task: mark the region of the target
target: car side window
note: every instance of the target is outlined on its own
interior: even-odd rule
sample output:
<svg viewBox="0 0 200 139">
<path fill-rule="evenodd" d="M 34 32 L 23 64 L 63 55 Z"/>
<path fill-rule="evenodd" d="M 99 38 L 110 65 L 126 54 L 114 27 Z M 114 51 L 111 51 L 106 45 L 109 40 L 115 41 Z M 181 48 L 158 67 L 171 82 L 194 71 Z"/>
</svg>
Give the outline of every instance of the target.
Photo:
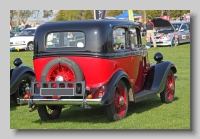
<svg viewBox="0 0 200 139">
<path fill-rule="evenodd" d="M 138 47 L 140 47 L 142 45 L 140 37 L 142 36 L 140 36 L 140 32 L 139 28 L 132 26 L 130 29 L 130 44 L 132 48 L 132 49 Z"/>
<path fill-rule="evenodd" d="M 183 24 L 181 27 L 181 29 L 184 29 L 185 31 L 189 29 L 188 25 L 187 24 Z"/>
<path fill-rule="evenodd" d="M 188 24 L 187 23 L 188 29 L 190 33 L 190 24 L 189 23 Z"/>
<path fill-rule="evenodd" d="M 116 28 L 114 28 L 113 31 L 113 49 L 119 51 L 117 50 L 122 50 L 126 49 L 125 50 L 129 49 L 128 42 L 128 30 L 124 28 L 120 27 Z"/>
</svg>

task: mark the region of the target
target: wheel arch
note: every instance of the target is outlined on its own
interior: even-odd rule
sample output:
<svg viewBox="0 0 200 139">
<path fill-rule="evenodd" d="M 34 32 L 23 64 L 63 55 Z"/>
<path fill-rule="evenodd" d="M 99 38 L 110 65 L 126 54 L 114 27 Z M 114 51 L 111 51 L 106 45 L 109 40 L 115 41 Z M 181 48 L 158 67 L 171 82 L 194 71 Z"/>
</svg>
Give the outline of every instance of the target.
<svg viewBox="0 0 200 139">
<path fill-rule="evenodd" d="M 127 79 L 129 78 L 123 77 L 121 79 L 125 84 L 127 88 L 128 93 L 127 91 L 128 95 L 128 100 L 130 101 L 134 101 L 134 92 L 132 88 L 132 86 L 129 80 Z"/>
<path fill-rule="evenodd" d="M 102 105 L 108 105 L 112 103 L 113 101 L 114 96 L 117 83 L 121 80 L 124 82 L 127 88 L 128 93 L 129 101 L 133 101 L 134 99 L 133 93 L 134 94 L 132 90 L 132 86 L 128 75 L 127 75 L 125 71 L 121 70 L 119 71 L 117 71 L 112 77 L 107 84 L 108 86 L 108 88 L 105 94 L 102 98 Z"/>
<path fill-rule="evenodd" d="M 171 69 L 175 75 L 176 72 L 177 74 L 177 70 L 175 66 L 172 62 L 168 61 L 165 61 L 158 63 L 152 66 L 148 71 L 146 79 L 148 80 L 145 81 L 144 88 L 144 89 L 157 91 L 157 93 L 159 93 L 163 91 L 164 89 L 165 84 L 168 72 Z"/>
<path fill-rule="evenodd" d="M 28 41 L 27 46 L 31 43 L 33 44 L 33 41 Z"/>
<path fill-rule="evenodd" d="M 29 66 L 25 66 L 21 65 L 23 66 L 18 67 L 14 69 L 13 69 L 10 81 L 10 95 L 14 94 L 16 91 L 20 82 L 21 76 L 25 74 L 25 73 L 29 73 L 34 76 L 35 76 L 35 74 L 32 68 L 28 67 Z"/>
</svg>

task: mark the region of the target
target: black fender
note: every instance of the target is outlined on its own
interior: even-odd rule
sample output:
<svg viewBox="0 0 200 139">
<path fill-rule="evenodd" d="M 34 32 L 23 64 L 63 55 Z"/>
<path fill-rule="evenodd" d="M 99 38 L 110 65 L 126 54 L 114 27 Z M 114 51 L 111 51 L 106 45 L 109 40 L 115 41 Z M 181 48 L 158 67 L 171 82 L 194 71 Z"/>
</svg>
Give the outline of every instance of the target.
<svg viewBox="0 0 200 139">
<path fill-rule="evenodd" d="M 169 61 L 161 61 L 163 62 L 158 62 L 158 63 L 151 66 L 147 73 L 147 75 L 146 80 L 144 84 L 144 89 L 147 90 L 153 90 L 157 92 L 157 93 L 161 93 L 164 89 L 166 83 L 167 75 L 169 70 L 172 69 L 172 70 L 174 74 L 178 71 L 177 70 L 174 64 L 175 63 L 173 63 Z"/>
<path fill-rule="evenodd" d="M 134 94 L 132 90 L 132 86 L 128 75 L 124 71 L 120 70 L 121 71 L 117 71 L 111 78 L 106 85 L 107 87 L 106 91 L 103 97 L 102 98 L 102 105 L 108 105 L 112 103 L 113 101 L 114 96 L 117 83 L 122 79 L 126 85 L 129 96 L 131 94 L 132 96 L 130 97 L 133 97 L 133 93 Z M 129 92 L 130 88 L 132 92 L 131 93 Z"/>
<path fill-rule="evenodd" d="M 17 90 L 19 85 L 21 76 L 26 73 L 29 73 L 33 75 L 34 77 L 35 75 L 34 70 L 31 68 L 27 66 L 24 66 L 22 63 L 21 65 L 15 68 L 11 69 L 10 74 L 10 95 L 14 94 Z"/>
</svg>

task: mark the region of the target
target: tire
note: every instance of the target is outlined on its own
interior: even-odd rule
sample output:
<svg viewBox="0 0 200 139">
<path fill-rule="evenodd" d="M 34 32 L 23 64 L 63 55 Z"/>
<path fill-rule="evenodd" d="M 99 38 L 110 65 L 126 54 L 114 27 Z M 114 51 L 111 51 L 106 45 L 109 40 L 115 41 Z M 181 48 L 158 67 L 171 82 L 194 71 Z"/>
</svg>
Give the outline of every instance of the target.
<svg viewBox="0 0 200 139">
<path fill-rule="evenodd" d="M 126 116 L 128 108 L 128 97 L 127 88 L 125 84 L 122 80 L 120 80 L 117 85 L 115 92 L 114 99 L 113 97 L 113 101 L 110 105 L 106 106 L 106 112 L 109 120 L 112 121 L 116 121 L 122 119 Z M 121 103 L 123 103 L 124 104 L 120 104 L 120 98 L 122 100 Z"/>
<path fill-rule="evenodd" d="M 17 98 L 24 98 L 25 93 L 26 95 L 25 88 L 27 87 L 31 87 L 31 83 L 35 78 L 35 76 L 29 73 L 26 73 L 22 75 L 19 81 L 20 82 L 16 92 L 13 94 L 12 93 L 12 98 L 15 104 L 18 105 L 17 100 Z"/>
<path fill-rule="evenodd" d="M 62 106 L 51 106 L 41 105 L 39 106 L 38 107 L 38 113 L 41 119 L 41 120 L 45 121 L 57 119 L 59 118 L 62 110 Z M 48 111 L 50 110 L 51 112 L 49 113 Z"/>
<path fill-rule="evenodd" d="M 167 76 L 166 84 L 164 89 L 160 94 L 161 101 L 164 103 L 170 103 L 174 100 L 175 90 L 175 80 L 173 71 L 170 69 Z"/>
<path fill-rule="evenodd" d="M 27 46 L 27 49 L 25 50 L 29 51 L 33 51 L 34 49 L 33 42 L 29 42 Z"/>
<path fill-rule="evenodd" d="M 174 37 L 172 40 L 172 46 L 178 46 L 179 44 L 179 39 Z"/>
</svg>

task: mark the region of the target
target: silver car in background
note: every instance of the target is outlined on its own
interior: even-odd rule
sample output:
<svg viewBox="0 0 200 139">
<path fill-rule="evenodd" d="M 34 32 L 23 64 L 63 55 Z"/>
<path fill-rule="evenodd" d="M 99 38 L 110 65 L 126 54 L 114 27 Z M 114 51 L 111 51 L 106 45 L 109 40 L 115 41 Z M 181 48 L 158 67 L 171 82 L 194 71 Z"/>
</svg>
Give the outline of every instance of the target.
<svg viewBox="0 0 200 139">
<path fill-rule="evenodd" d="M 160 18 L 155 18 L 151 21 L 154 23 L 155 29 L 155 33 L 154 31 L 155 36 L 154 38 L 156 41 L 156 45 L 159 46 L 169 46 L 167 45 L 177 46 L 182 43 L 190 43 L 190 21 L 185 21 L 173 22 L 169 22 L 168 20 Z"/>
</svg>

